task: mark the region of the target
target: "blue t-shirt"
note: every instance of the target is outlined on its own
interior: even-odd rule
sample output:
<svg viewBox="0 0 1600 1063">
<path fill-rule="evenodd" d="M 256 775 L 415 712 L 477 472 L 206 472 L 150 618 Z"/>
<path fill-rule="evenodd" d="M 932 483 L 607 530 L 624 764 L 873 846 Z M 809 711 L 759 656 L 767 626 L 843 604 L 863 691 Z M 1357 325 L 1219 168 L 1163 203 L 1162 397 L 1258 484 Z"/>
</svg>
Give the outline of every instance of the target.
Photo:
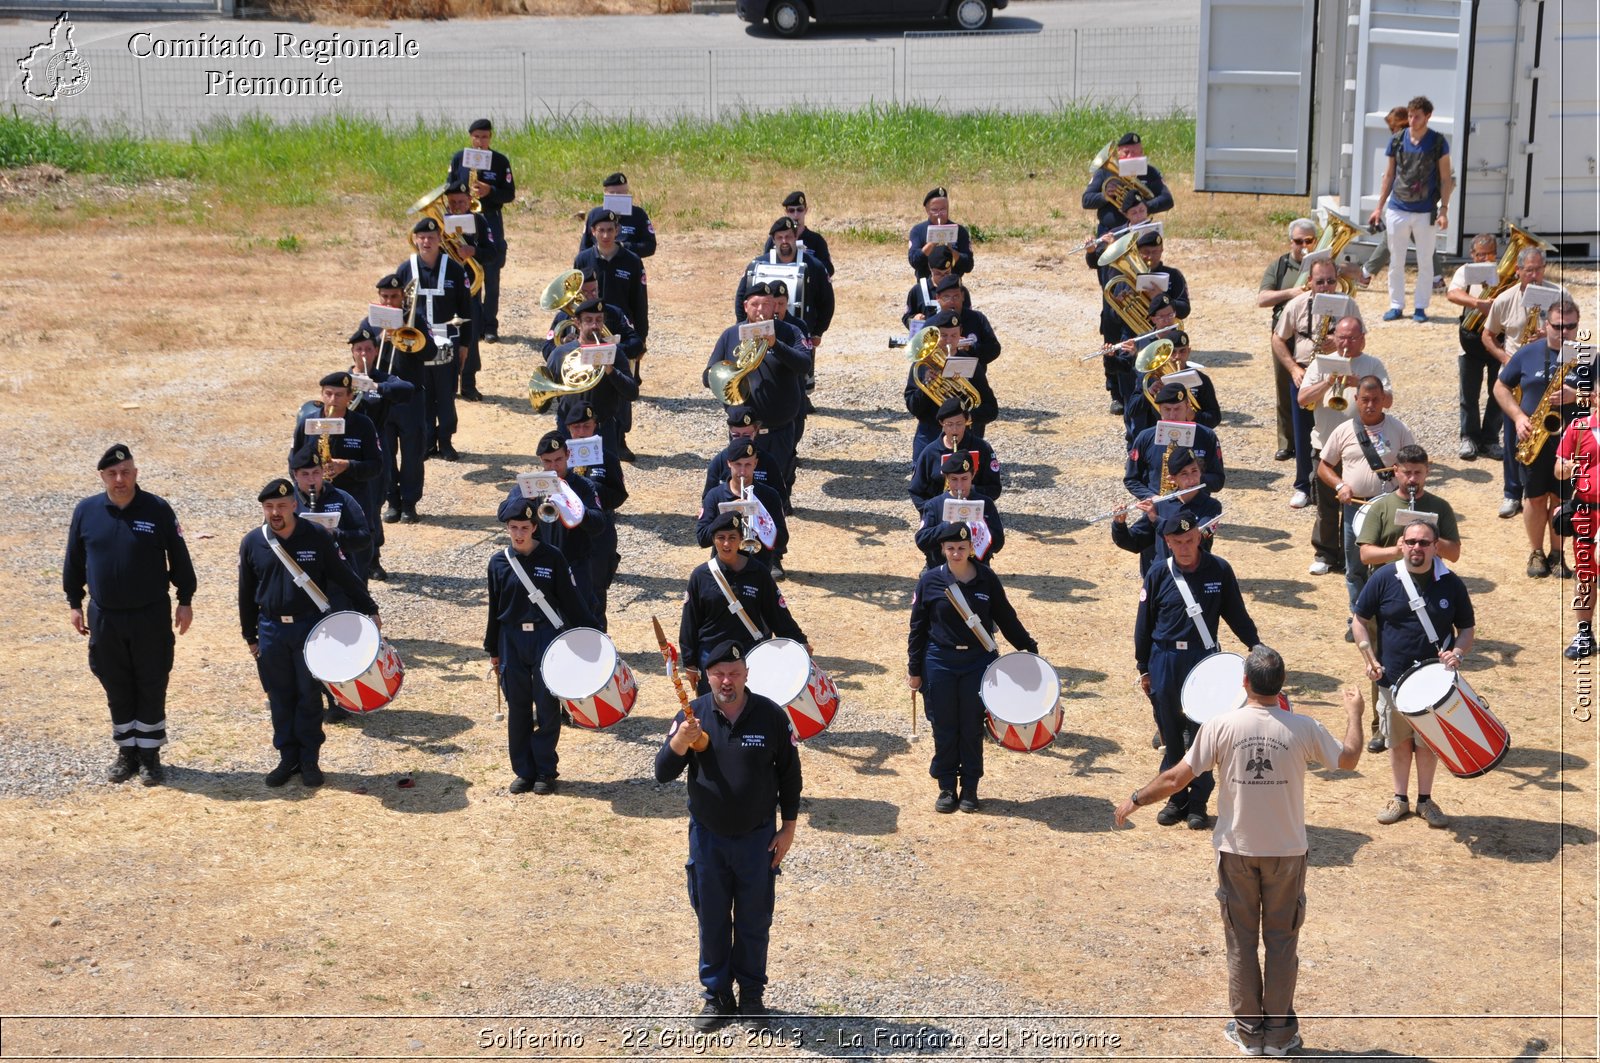
<svg viewBox="0 0 1600 1063">
<path fill-rule="evenodd" d="M 1374 571 L 1356 601 L 1354 611 L 1358 616 L 1377 620 L 1381 635 L 1379 656 L 1384 672 L 1380 682 L 1392 687 L 1410 666 L 1419 662 L 1437 659 L 1439 650 L 1429 639 L 1419 619 L 1411 607 L 1393 562 L 1381 566 Z M 1447 643 L 1456 632 L 1476 626 L 1474 612 L 1464 582 L 1436 558 L 1432 574 L 1413 575 L 1413 579 L 1441 643 Z"/>
<path fill-rule="evenodd" d="M 1550 350 L 1547 341 L 1542 338 L 1518 348 L 1499 373 L 1499 380 L 1511 390 L 1521 386 L 1520 407 L 1525 414 L 1532 414 L 1542 399 L 1553 375 L 1560 366 L 1559 356 Z"/>
<path fill-rule="evenodd" d="M 1429 129 L 1419 143 L 1412 143 L 1409 130 L 1404 130 L 1392 137 L 1385 155 L 1395 160 L 1395 174 L 1389 202 L 1396 210 L 1411 212 L 1431 212 L 1438 202 L 1441 190 L 1438 161 L 1449 152 L 1447 140 L 1436 131 Z"/>
</svg>

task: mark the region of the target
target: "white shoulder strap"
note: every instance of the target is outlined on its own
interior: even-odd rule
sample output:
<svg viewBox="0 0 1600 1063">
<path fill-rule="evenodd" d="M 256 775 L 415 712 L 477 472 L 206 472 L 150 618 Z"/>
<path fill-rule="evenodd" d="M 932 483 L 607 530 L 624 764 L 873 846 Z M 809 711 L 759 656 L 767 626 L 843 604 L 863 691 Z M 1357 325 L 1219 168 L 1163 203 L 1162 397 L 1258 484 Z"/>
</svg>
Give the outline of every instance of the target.
<svg viewBox="0 0 1600 1063">
<path fill-rule="evenodd" d="M 512 570 L 524 587 L 531 602 L 540 609 L 552 625 L 559 630 L 564 624 L 559 614 L 534 584 L 509 546 L 503 552 Z"/>
<path fill-rule="evenodd" d="M 1407 594 L 1408 605 L 1416 615 L 1427 637 L 1437 648 L 1440 644 L 1439 635 L 1427 611 L 1425 602 L 1419 593 L 1403 558 L 1394 562 L 1398 578 Z"/>
<path fill-rule="evenodd" d="M 1174 559 L 1169 555 L 1167 559 L 1167 566 L 1184 603 L 1186 613 L 1190 617 L 1200 636 L 1203 645 L 1208 651 L 1216 649 L 1216 643 L 1203 618 L 1203 608 L 1198 604 L 1181 572 L 1176 567 Z"/>
<path fill-rule="evenodd" d="M 753 639 L 759 641 L 764 638 L 762 631 L 753 623 L 744 606 L 732 589 L 721 569 L 717 560 L 713 557 L 708 564 L 709 571 L 725 599 L 729 609 L 741 622 Z"/>
<path fill-rule="evenodd" d="M 267 525 L 263 524 L 261 528 L 263 536 L 275 556 L 289 573 L 295 585 L 303 590 L 321 612 L 327 612 L 331 607 L 329 600 L 315 583 L 289 555 Z"/>
<path fill-rule="evenodd" d="M 998 648 L 992 637 L 983 625 L 981 618 L 970 609 L 961 590 L 957 584 L 953 582 L 946 587 L 946 596 L 965 622 L 986 650 L 994 651 Z"/>
</svg>

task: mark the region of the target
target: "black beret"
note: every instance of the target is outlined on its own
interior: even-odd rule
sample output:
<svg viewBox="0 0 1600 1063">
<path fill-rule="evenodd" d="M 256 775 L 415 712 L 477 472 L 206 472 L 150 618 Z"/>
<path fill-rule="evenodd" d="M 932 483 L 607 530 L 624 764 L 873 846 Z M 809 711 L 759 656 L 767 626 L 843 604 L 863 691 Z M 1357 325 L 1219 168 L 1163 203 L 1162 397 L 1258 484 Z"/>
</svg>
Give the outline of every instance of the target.
<svg viewBox="0 0 1600 1063">
<path fill-rule="evenodd" d="M 1182 446 L 1172 446 L 1166 456 L 1167 469 L 1170 474 L 1175 474 L 1196 463 L 1196 457 L 1190 448 Z"/>
<path fill-rule="evenodd" d="M 603 313 L 603 303 L 598 299 L 591 299 L 585 301 L 576 307 L 573 313 L 574 317 L 580 314 L 587 313 Z"/>
<path fill-rule="evenodd" d="M 1148 314 L 1153 314 L 1163 309 L 1172 308 L 1174 304 L 1169 296 L 1164 293 L 1159 293 L 1152 298 L 1149 307 Z"/>
<path fill-rule="evenodd" d="M 426 233 L 436 233 L 440 232 L 440 227 L 437 221 L 430 217 L 426 217 L 421 219 L 414 224 L 412 232 L 415 234 Z"/>
<path fill-rule="evenodd" d="M 928 253 L 928 261 L 931 268 L 946 270 L 951 268 L 955 260 L 955 251 L 948 245 L 941 244 Z"/>
<path fill-rule="evenodd" d="M 580 400 L 567 404 L 562 410 L 562 423 L 568 426 L 585 421 L 596 419 L 594 411 L 591 405 Z"/>
<path fill-rule="evenodd" d="M 536 447 L 536 455 L 541 456 L 561 452 L 566 449 L 565 437 L 559 432 L 552 431 L 544 434 L 540 439 Z"/>
<path fill-rule="evenodd" d="M 942 421 L 947 418 L 959 415 L 964 417 L 968 412 L 968 406 L 959 398 L 953 397 L 945 400 L 937 410 L 936 419 Z"/>
<path fill-rule="evenodd" d="M 628 182 L 626 175 L 621 172 L 614 172 L 602 179 L 602 187 L 614 187 L 626 185 Z"/>
<path fill-rule="evenodd" d="M 941 280 L 935 287 L 935 293 L 942 292 L 953 289 L 959 289 L 962 284 L 960 277 L 952 273 Z"/>
<path fill-rule="evenodd" d="M 791 218 L 784 216 L 775 220 L 769 228 L 769 235 L 784 231 L 794 231 L 798 229 L 797 223 Z"/>
<path fill-rule="evenodd" d="M 115 444 L 106 450 L 97 463 L 97 471 L 102 471 L 112 466 L 132 459 L 131 449 L 122 444 Z"/>
<path fill-rule="evenodd" d="M 532 522 L 537 519 L 537 503 L 533 500 L 522 496 L 520 492 L 514 490 L 500 505 L 497 512 L 497 519 L 502 523 L 517 520 Z"/>
<path fill-rule="evenodd" d="M 271 500 L 286 498 L 294 496 L 295 490 L 292 484 L 286 479 L 279 477 L 268 482 L 258 494 L 258 502 L 263 502 Z"/>
<path fill-rule="evenodd" d="M 1182 508 L 1176 513 L 1162 520 L 1158 533 L 1164 536 L 1187 533 L 1198 527 L 1199 521 L 1193 512 L 1187 508 Z"/>
<path fill-rule="evenodd" d="M 749 408 L 743 404 L 726 407 L 727 423 L 729 427 L 743 427 L 758 424 L 758 420 Z"/>
<path fill-rule="evenodd" d="M 1125 215 L 1130 207 L 1135 205 L 1146 204 L 1149 199 L 1141 193 L 1135 188 L 1130 187 L 1124 194 L 1122 210 Z"/>
<path fill-rule="evenodd" d="M 737 640 L 724 640 L 711 649 L 705 660 L 705 665 L 707 669 L 721 663 L 743 660 L 745 651 Z"/>
<path fill-rule="evenodd" d="M 362 342 L 371 342 L 376 343 L 380 342 L 381 332 L 364 322 L 348 339 L 347 343 L 352 345 Z"/>
<path fill-rule="evenodd" d="M 794 191 L 783 199 L 782 204 L 785 207 L 801 207 L 803 208 L 807 206 L 805 194 L 803 191 Z"/>
<path fill-rule="evenodd" d="M 945 328 L 960 328 L 960 321 L 958 312 L 951 310 L 945 310 L 928 319 L 927 325 L 932 327 Z"/>
<path fill-rule="evenodd" d="M 923 205 L 926 206 L 935 198 L 948 198 L 948 193 L 946 188 L 940 186 L 932 189 L 926 194 L 923 200 Z"/>
<path fill-rule="evenodd" d="M 747 287 L 746 292 L 746 298 L 753 296 L 767 296 L 771 294 L 769 284 L 763 281 L 759 281 Z"/>
<path fill-rule="evenodd" d="M 1163 239 L 1161 233 L 1156 230 L 1149 230 L 1140 234 L 1136 242 L 1138 247 L 1163 246 Z"/>
<path fill-rule="evenodd" d="M 319 387 L 335 387 L 347 389 L 353 389 L 353 380 L 351 374 L 347 371 L 338 371 L 327 374 L 319 380 Z"/>
<path fill-rule="evenodd" d="M 289 458 L 289 468 L 292 472 L 322 464 L 319 453 L 318 441 L 314 438 L 308 438 L 299 448 L 292 451 Z"/>
<path fill-rule="evenodd" d="M 603 223 L 620 224 L 619 216 L 613 211 L 602 208 L 591 214 L 589 221 L 590 227 Z"/>
<path fill-rule="evenodd" d="M 741 439 L 731 442 L 724 450 L 722 456 L 726 462 L 730 463 L 741 460 L 758 457 L 758 449 L 752 441 L 745 439 Z"/>
<path fill-rule="evenodd" d="M 1191 346 L 1191 340 L 1189 334 L 1183 330 L 1177 330 L 1167 335 L 1176 348 L 1187 348 Z"/>
<path fill-rule="evenodd" d="M 1187 389 L 1180 384 L 1171 382 L 1167 382 L 1162 385 L 1155 395 L 1155 401 L 1159 404 L 1177 403 L 1186 401 L 1188 397 Z"/>
<path fill-rule="evenodd" d="M 403 289 L 405 285 L 396 273 L 387 274 L 377 282 L 376 288 L 380 290 L 396 290 Z"/>
<path fill-rule="evenodd" d="M 583 271 L 583 284 L 598 283 L 598 273 L 593 269 Z"/>
<path fill-rule="evenodd" d="M 973 465 L 971 455 L 965 452 L 961 452 L 944 455 L 941 460 L 941 473 L 947 476 L 951 474 L 965 474 L 973 472 Z"/>
<path fill-rule="evenodd" d="M 444 190 L 445 194 L 467 194 L 469 190 L 464 180 L 457 179 L 451 181 L 446 184 Z"/>
<path fill-rule="evenodd" d="M 480 131 L 492 131 L 493 127 L 492 122 L 486 118 L 481 118 L 472 122 L 469 126 L 468 133 Z"/>
<path fill-rule="evenodd" d="M 708 531 L 713 535 L 720 531 L 731 530 L 742 533 L 743 529 L 738 513 L 732 510 L 718 513 L 716 517 L 711 521 Z"/>
<path fill-rule="evenodd" d="M 963 542 L 971 540 L 971 530 L 965 522 L 942 522 L 936 533 L 936 541 L 940 543 L 953 542 Z"/>
<path fill-rule="evenodd" d="M 786 282 L 780 279 L 775 279 L 767 282 L 768 291 L 771 296 L 777 298 L 788 298 L 789 294 L 788 286 Z"/>
<path fill-rule="evenodd" d="M 1141 145 L 1142 141 L 1140 135 L 1135 132 L 1127 132 L 1117 142 L 1117 147 L 1136 145 Z"/>
</svg>

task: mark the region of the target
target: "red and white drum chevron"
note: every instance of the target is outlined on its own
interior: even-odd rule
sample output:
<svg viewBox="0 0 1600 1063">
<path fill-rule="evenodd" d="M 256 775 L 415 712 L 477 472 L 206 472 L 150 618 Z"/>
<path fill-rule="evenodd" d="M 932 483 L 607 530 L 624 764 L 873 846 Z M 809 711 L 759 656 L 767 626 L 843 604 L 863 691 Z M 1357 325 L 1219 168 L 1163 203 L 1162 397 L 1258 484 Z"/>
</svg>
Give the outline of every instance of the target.
<svg viewBox="0 0 1600 1063">
<path fill-rule="evenodd" d="M 397 652 L 383 639 L 376 625 L 365 615 L 350 610 L 329 613 L 312 628 L 303 647 L 303 656 L 310 674 L 323 684 L 342 707 L 357 713 L 371 712 L 390 703 L 399 694 L 404 678 L 404 666 Z"/>
<path fill-rule="evenodd" d="M 1059 677 L 1048 661 L 1036 654 L 1018 651 L 1000 656 L 988 666 L 981 681 L 980 696 L 986 710 L 986 725 L 992 736 L 1004 747 L 1019 751 L 1035 751 L 1051 744 L 1063 725 L 1063 710 L 1060 703 L 1061 685 Z"/>
<path fill-rule="evenodd" d="M 794 735 L 800 742 L 813 737 L 827 728 L 839 709 L 840 699 L 834 683 L 808 654 L 803 644 L 786 638 L 772 638 L 753 647 L 747 655 L 748 689 L 767 697 L 785 709 Z"/>
<path fill-rule="evenodd" d="M 1500 763 L 1510 746 L 1508 730 L 1490 710 L 1485 700 L 1476 693 L 1464 677 L 1437 661 L 1418 663 L 1402 675 L 1395 688 L 1394 702 L 1412 728 L 1439 757 L 1451 774 L 1461 778 L 1475 778 L 1491 770 Z"/>
<path fill-rule="evenodd" d="M 620 657 L 608 635 L 596 629 L 581 627 L 561 631 L 546 649 L 541 660 L 540 673 L 550 693 L 561 700 L 574 723 L 589 729 L 602 729 L 617 723 L 629 714 L 637 699 L 636 680 L 630 668 Z"/>
</svg>

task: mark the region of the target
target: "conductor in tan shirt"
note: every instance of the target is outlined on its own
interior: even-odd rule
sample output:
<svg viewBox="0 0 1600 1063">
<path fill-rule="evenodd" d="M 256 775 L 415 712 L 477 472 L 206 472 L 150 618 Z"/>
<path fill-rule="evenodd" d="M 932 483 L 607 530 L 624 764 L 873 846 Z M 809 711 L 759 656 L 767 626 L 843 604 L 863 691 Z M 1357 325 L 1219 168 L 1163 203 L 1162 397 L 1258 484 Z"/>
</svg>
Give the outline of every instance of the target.
<svg viewBox="0 0 1600 1063">
<path fill-rule="evenodd" d="M 1115 810 L 1116 825 L 1121 826 L 1134 809 L 1159 801 L 1205 771 L 1214 770 L 1219 803 L 1212 844 L 1218 853 L 1219 898 L 1223 903 L 1231 1011 L 1236 1018 L 1225 1026 L 1225 1037 L 1248 1054 L 1283 1055 L 1301 1045 L 1293 1004 L 1298 968 L 1297 942 L 1305 914 L 1304 887 L 1308 850 L 1304 810 L 1304 778 L 1310 762 L 1353 771 L 1362 755 L 1364 699 L 1354 688 L 1344 690 L 1345 734 L 1341 744 L 1314 718 L 1281 710 L 1278 699 L 1286 671 L 1282 657 L 1268 646 L 1257 645 L 1245 661 L 1245 706 L 1204 723 L 1184 759 L 1137 790 Z M 1258 938 L 1265 942 L 1265 969 L 1258 959 Z"/>
</svg>

